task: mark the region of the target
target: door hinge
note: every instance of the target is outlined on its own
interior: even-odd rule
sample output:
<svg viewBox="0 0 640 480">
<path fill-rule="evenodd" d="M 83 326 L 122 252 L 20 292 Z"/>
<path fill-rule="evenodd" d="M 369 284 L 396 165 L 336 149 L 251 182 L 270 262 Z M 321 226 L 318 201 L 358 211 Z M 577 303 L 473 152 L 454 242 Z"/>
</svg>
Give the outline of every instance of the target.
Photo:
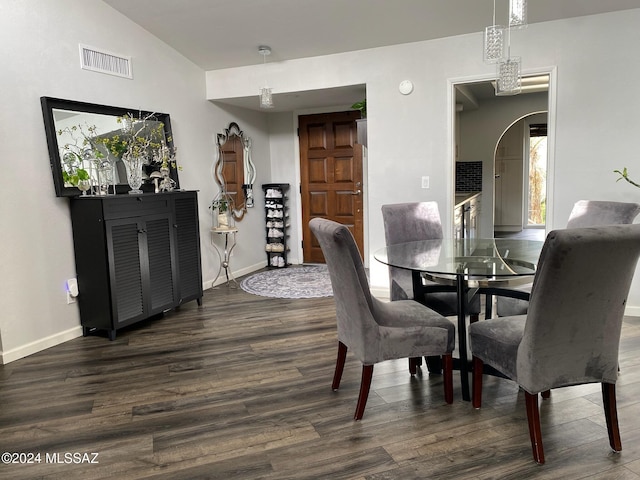
<svg viewBox="0 0 640 480">
<path fill-rule="evenodd" d="M 301 248 L 304 249 L 304 243 L 305 242 L 301 241 Z"/>
</svg>

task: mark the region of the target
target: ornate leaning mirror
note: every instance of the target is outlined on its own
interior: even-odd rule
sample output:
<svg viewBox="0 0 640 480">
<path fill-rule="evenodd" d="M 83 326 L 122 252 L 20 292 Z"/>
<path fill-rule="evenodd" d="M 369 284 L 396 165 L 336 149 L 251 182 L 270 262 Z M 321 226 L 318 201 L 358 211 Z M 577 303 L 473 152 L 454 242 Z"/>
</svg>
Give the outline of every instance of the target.
<svg viewBox="0 0 640 480">
<path fill-rule="evenodd" d="M 256 169 L 251 157 L 251 139 L 243 133 L 237 123 L 233 122 L 221 133 L 217 134 L 216 141 L 217 158 L 215 164 L 215 180 L 220 188 L 219 198 L 227 200 L 230 205 L 231 214 L 235 220 L 241 220 L 249 207 L 254 207 L 253 185 L 256 178 Z"/>
<path fill-rule="evenodd" d="M 123 132 L 126 127 L 119 119 L 128 116 L 134 119 L 145 118 L 146 128 L 158 134 L 163 146 L 175 152 L 170 132 L 171 128 L 169 115 L 124 108 L 79 102 L 48 97 L 40 97 L 51 166 L 56 196 L 76 196 L 81 194 L 77 172 L 81 170 L 92 185 L 99 185 L 100 194 L 127 193 L 130 189 L 127 177 L 127 170 L 121 157 L 109 151 L 101 140 L 114 138 Z M 157 180 L 153 177 L 159 177 L 160 164 L 152 158 L 147 158 L 142 166 L 141 191 L 146 192 L 158 191 Z M 169 171 L 166 181 L 171 183 L 171 188 L 179 189 L 178 174 L 175 162 L 168 164 Z M 100 148 L 101 153 L 98 157 L 90 154 L 90 150 Z"/>
</svg>

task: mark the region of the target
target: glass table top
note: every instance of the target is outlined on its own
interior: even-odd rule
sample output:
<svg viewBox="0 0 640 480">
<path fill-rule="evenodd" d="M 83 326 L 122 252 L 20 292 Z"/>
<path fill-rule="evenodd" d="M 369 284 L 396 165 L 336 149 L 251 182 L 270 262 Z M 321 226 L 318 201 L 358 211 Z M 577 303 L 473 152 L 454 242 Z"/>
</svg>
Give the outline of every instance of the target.
<svg viewBox="0 0 640 480">
<path fill-rule="evenodd" d="M 386 247 L 374 252 L 374 258 L 381 263 L 395 267 L 424 273 L 427 278 L 442 283 L 447 279 L 454 280 L 461 276 L 469 282 L 495 284 L 514 285 L 531 282 L 544 241 L 503 238 L 469 238 L 467 239 L 444 239 L 410 242 Z"/>
</svg>

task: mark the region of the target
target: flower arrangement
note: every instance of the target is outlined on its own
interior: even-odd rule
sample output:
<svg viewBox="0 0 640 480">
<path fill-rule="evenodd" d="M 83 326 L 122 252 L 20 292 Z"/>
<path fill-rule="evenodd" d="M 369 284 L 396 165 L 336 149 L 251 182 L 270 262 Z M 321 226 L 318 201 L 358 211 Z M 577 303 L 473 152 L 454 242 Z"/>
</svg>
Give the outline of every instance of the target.
<svg viewBox="0 0 640 480">
<path fill-rule="evenodd" d="M 159 151 L 164 145 L 168 150 L 164 137 L 164 124 L 155 120 L 154 114 L 150 114 L 143 117 L 135 118 L 131 113 L 117 118 L 117 122 L 121 125 L 121 133 L 108 137 L 95 137 L 98 144 L 104 145 L 108 152 L 119 159 L 125 159 L 135 157 L 139 157 L 152 159 L 156 156 L 154 152 Z"/>
<path fill-rule="evenodd" d="M 85 181 L 90 180 L 90 175 L 84 167 L 84 161 L 102 158 L 104 156 L 96 147 L 95 139 L 96 129 L 95 125 L 77 125 L 58 130 L 57 132 L 59 136 L 65 136 L 70 140 L 62 146 L 62 177 L 65 184 L 77 187 L 80 181 Z"/>
<path fill-rule="evenodd" d="M 623 179 L 632 185 L 636 187 L 640 188 L 640 184 L 632 180 L 628 175 L 627 169 L 625 166 L 622 171 L 618 170 L 614 170 L 614 174 L 615 173 L 619 174 L 619 178 L 615 181 L 619 181 Z"/>
</svg>

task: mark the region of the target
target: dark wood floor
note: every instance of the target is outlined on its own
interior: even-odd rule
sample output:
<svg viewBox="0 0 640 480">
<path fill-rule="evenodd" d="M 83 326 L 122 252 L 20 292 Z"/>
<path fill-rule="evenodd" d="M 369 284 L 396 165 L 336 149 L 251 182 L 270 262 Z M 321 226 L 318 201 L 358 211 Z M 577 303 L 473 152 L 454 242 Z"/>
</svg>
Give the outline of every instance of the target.
<svg viewBox="0 0 640 480">
<path fill-rule="evenodd" d="M 290 479 L 294 478 L 367 479 L 640 479 L 640 319 L 627 318 L 623 329 L 618 396 L 623 453 L 610 453 L 598 385 L 559 389 L 540 407 L 547 462 L 542 468 L 532 463 L 523 394 L 509 381 L 486 378 L 483 409 L 475 410 L 461 398 L 457 371 L 453 406 L 444 403 L 441 377 L 424 372 L 411 379 L 405 360 L 382 363 L 375 368 L 372 390 L 363 421 L 352 421 L 360 378 L 360 365 L 349 355 L 340 392 L 330 390 L 336 351 L 333 299 L 284 300 L 264 298 L 224 287 L 206 291 L 202 308 L 192 302 L 162 318 L 119 333 L 115 342 L 99 337 L 79 338 L 0 367 L 0 452 L 39 452 L 40 463 L 25 465 L 0 465 L 0 479 Z M 97 464 L 67 464 L 64 453 L 97 454 Z"/>
</svg>

